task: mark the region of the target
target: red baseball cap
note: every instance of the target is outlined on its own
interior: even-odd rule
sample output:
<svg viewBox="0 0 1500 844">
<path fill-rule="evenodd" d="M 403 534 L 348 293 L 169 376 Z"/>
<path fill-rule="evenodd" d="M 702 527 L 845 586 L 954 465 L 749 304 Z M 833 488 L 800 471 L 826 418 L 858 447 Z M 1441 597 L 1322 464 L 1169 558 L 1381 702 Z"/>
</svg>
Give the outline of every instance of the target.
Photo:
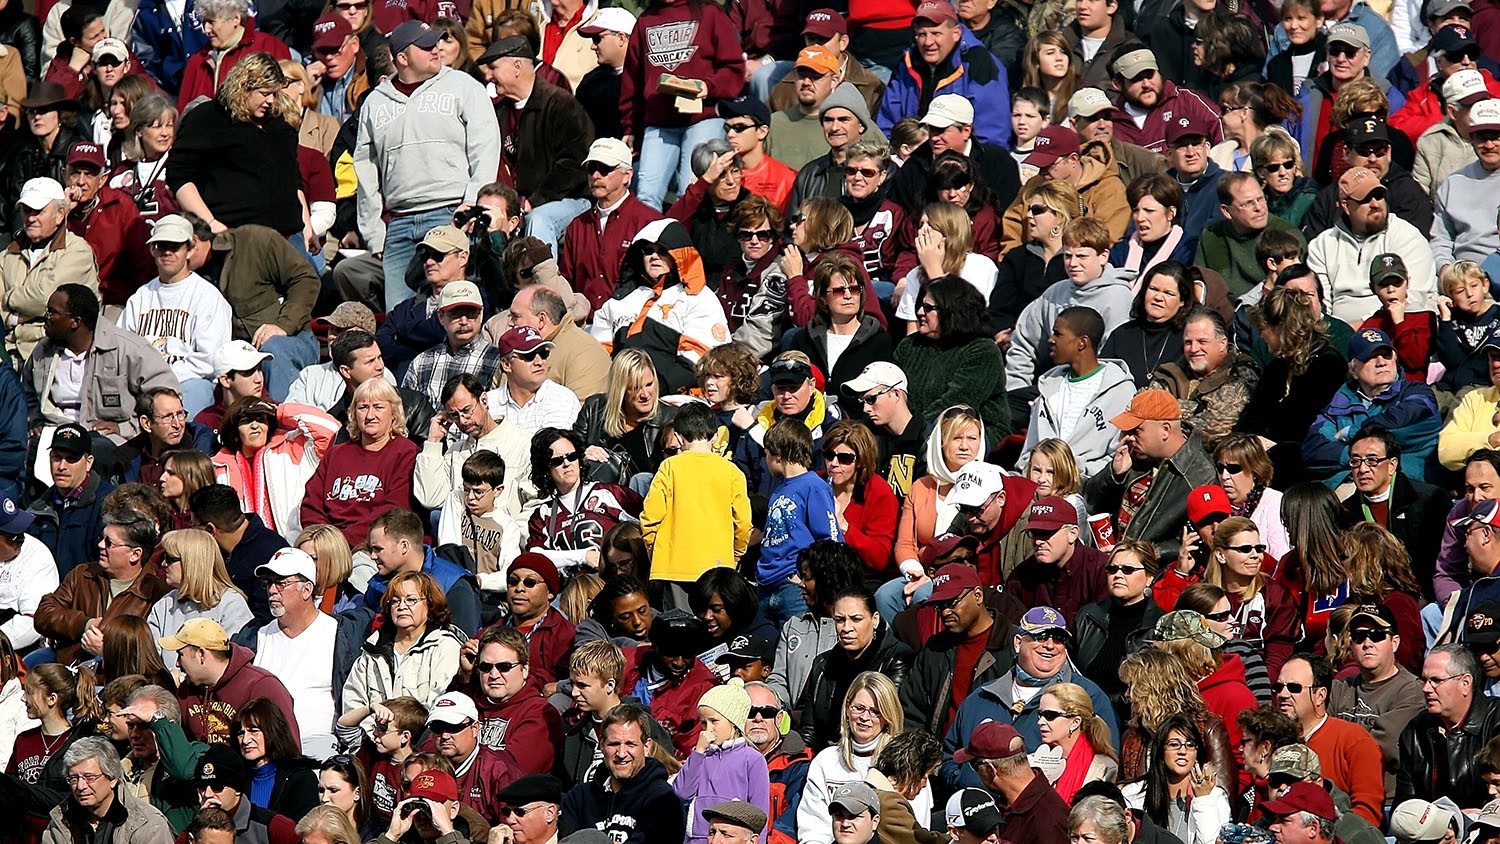
<svg viewBox="0 0 1500 844">
<path fill-rule="evenodd" d="M 106 160 L 103 148 L 99 145 L 86 141 L 79 141 L 72 144 L 68 149 L 66 162 L 69 166 L 77 164 L 88 164 L 103 169 L 106 165 Z"/>
<path fill-rule="evenodd" d="M 1196 525 L 1201 525 L 1214 515 L 1227 517 L 1233 513 L 1232 506 L 1223 487 L 1217 484 L 1209 484 L 1195 488 L 1189 495 L 1187 503 L 1187 514 L 1189 521 Z"/>
<path fill-rule="evenodd" d="M 441 802 L 458 801 L 458 787 L 453 775 L 435 768 L 423 771 L 413 778 L 411 785 L 406 791 L 405 797 L 427 798 Z"/>
<path fill-rule="evenodd" d="M 1024 159 L 1027 165 L 1043 169 L 1049 167 L 1059 159 L 1079 152 L 1081 145 L 1080 137 L 1073 129 L 1060 125 L 1053 125 L 1042 131 L 1035 140 L 1034 150 Z"/>
<path fill-rule="evenodd" d="M 966 746 L 956 751 L 953 755 L 954 762 L 961 765 L 966 764 L 976 759 L 1006 759 L 1026 753 L 1025 743 L 1016 728 L 1008 723 L 991 721 L 981 725 L 972 733 Z"/>
<path fill-rule="evenodd" d="M 835 10 L 827 8 L 819 8 L 808 13 L 802 35 L 812 35 L 825 42 L 836 35 L 847 35 L 847 22 L 844 16 Z"/>
<path fill-rule="evenodd" d="M 329 13 L 318 18 L 313 27 L 312 49 L 317 50 L 336 50 L 342 47 L 347 39 L 354 34 L 351 26 L 346 19 L 335 13 Z"/>
<path fill-rule="evenodd" d="M 955 7 L 946 0 L 929 0 L 919 5 L 913 18 L 913 23 L 924 22 L 935 24 L 946 22 L 958 23 L 958 17 Z"/>
<path fill-rule="evenodd" d="M 1320 818 L 1331 821 L 1339 817 L 1331 796 L 1321 785 L 1299 780 L 1281 798 L 1267 801 L 1261 805 L 1261 814 L 1266 815 L 1286 816 L 1300 812 L 1308 812 Z"/>
<path fill-rule="evenodd" d="M 932 578 L 933 589 L 926 603 L 934 603 L 952 600 L 970 589 L 982 586 L 976 568 L 964 563 L 950 563 L 941 567 Z"/>
</svg>

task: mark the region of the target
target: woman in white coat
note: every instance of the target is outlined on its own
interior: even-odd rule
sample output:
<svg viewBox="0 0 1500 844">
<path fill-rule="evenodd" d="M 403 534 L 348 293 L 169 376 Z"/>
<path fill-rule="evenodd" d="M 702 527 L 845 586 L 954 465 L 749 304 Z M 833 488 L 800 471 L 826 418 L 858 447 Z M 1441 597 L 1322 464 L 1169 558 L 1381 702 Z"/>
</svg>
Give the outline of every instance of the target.
<svg viewBox="0 0 1500 844">
<path fill-rule="evenodd" d="M 1231 821 L 1231 810 L 1225 785 L 1219 782 L 1205 739 L 1192 719 L 1181 715 L 1169 716 L 1161 725 L 1151 745 L 1148 770 L 1144 779 L 1128 784 L 1122 789 L 1128 805 L 1143 805 L 1144 811 L 1157 825 L 1169 831 L 1185 844 L 1215 844 L 1220 828 Z"/>
</svg>

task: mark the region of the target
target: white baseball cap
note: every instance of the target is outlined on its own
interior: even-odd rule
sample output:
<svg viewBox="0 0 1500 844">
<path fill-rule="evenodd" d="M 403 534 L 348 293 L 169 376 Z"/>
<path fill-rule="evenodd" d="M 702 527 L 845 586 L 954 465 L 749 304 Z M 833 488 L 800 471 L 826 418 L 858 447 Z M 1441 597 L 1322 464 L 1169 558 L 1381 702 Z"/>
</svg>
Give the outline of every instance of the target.
<svg viewBox="0 0 1500 844">
<path fill-rule="evenodd" d="M 312 583 L 316 582 L 316 564 L 314 559 L 306 552 L 298 548 L 286 547 L 275 552 L 266 563 L 256 567 L 254 573 L 257 578 L 266 579 L 268 575 L 280 578 L 292 576 L 299 576 Z"/>
<path fill-rule="evenodd" d="M 17 207 L 24 207 L 34 211 L 44 210 L 50 203 L 54 202 L 66 204 L 66 197 L 63 187 L 57 180 L 46 177 L 38 177 L 27 180 L 23 186 L 17 202 Z"/>
<path fill-rule="evenodd" d="M 927 113 L 920 118 L 920 124 L 942 129 L 955 125 L 973 125 L 975 113 L 973 104 L 964 96 L 957 94 L 944 94 L 933 98 L 929 105 Z"/>
<path fill-rule="evenodd" d="M 954 485 L 946 499 L 947 503 L 960 507 L 978 507 L 984 504 L 991 496 L 1004 489 L 1003 479 L 1006 473 L 998 466 L 975 459 L 963 467 L 956 477 Z"/>
<path fill-rule="evenodd" d="M 1481 131 L 1500 131 L 1500 99 L 1487 99 L 1473 105 L 1470 109 L 1469 116 L 1469 131 L 1471 135 Z"/>
<path fill-rule="evenodd" d="M 901 368 L 892 362 L 879 361 L 867 365 L 856 377 L 845 382 L 842 386 L 843 391 L 849 394 L 858 395 L 878 387 L 908 391 L 908 380 Z"/>
<path fill-rule="evenodd" d="M 636 24 L 636 17 L 626 9 L 618 7 L 607 7 L 598 10 L 594 17 L 579 28 L 579 33 L 585 37 L 589 37 L 606 32 L 616 32 L 629 36 L 633 31 Z"/>
<path fill-rule="evenodd" d="M 628 168 L 632 166 L 632 158 L 630 149 L 623 140 L 612 138 L 599 138 L 592 142 L 583 163 L 596 162 L 609 165 L 616 168 Z"/>
<path fill-rule="evenodd" d="M 1443 98 L 1446 103 L 1467 106 L 1471 106 L 1490 97 L 1483 75 L 1476 69 L 1466 68 L 1456 72 L 1443 82 L 1442 91 Z"/>
<path fill-rule="evenodd" d="M 439 723 L 460 726 L 469 721 L 479 721 L 479 715 L 475 703 L 467 694 L 460 692 L 449 692 L 439 697 L 434 703 L 427 720 L 427 724 Z"/>
<path fill-rule="evenodd" d="M 227 344 L 216 352 L 213 357 L 213 363 L 216 375 L 221 377 L 232 372 L 243 372 L 257 369 L 266 360 L 273 359 L 273 355 L 255 348 L 251 343 L 241 340 L 235 340 Z"/>
</svg>

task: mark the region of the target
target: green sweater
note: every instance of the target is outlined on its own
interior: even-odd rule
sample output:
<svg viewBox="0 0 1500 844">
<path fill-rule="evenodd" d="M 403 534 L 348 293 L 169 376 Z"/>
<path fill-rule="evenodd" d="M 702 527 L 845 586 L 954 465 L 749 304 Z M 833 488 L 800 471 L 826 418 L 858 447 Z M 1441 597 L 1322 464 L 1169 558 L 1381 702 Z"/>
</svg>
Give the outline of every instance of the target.
<svg viewBox="0 0 1500 844">
<path fill-rule="evenodd" d="M 895 361 L 906 375 L 909 383 L 908 403 L 911 410 L 926 419 L 937 420 L 947 408 L 961 404 L 975 408 L 985 423 L 987 445 L 991 447 L 1014 431 L 1006 391 L 1004 355 L 990 337 L 979 337 L 959 346 L 928 340 L 914 333 L 903 339 L 894 350 Z"/>
<path fill-rule="evenodd" d="M 1196 251 L 1195 265 L 1212 268 L 1222 275 L 1232 295 L 1237 298 L 1264 281 L 1266 270 L 1256 259 L 1256 247 L 1260 236 L 1260 232 L 1244 235 L 1237 233 L 1231 221 L 1225 219 L 1209 224 L 1201 234 Z M 1266 229 L 1288 231 L 1305 247 L 1305 239 L 1298 229 L 1281 218 L 1272 215 L 1268 217 Z"/>
</svg>

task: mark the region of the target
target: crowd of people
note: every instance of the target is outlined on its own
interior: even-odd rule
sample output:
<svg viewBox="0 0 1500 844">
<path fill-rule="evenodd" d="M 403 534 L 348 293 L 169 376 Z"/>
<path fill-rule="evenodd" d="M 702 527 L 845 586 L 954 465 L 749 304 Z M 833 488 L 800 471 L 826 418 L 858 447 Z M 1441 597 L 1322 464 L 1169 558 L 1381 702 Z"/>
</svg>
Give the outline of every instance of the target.
<svg viewBox="0 0 1500 844">
<path fill-rule="evenodd" d="M 1500 807 L 1500 4 L 1491 0 L 855 1 L 826 8 L 782 0 L 460 1 L 0 0 L 0 677 L 0 843 L 179 844 L 943 844 L 1498 844 Z"/>
</svg>

